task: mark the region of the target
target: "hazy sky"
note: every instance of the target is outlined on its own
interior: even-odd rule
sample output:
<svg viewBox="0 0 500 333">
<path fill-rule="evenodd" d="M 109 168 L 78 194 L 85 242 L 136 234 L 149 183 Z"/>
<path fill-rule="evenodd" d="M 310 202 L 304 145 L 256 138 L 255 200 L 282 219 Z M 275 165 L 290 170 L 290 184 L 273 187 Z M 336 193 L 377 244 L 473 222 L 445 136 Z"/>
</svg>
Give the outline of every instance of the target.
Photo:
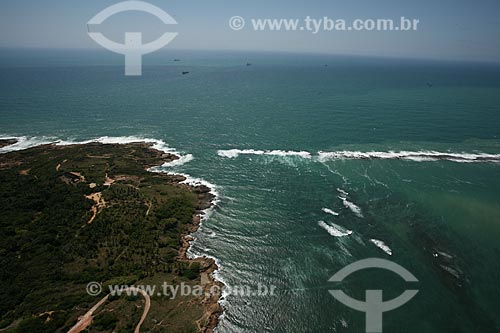
<svg viewBox="0 0 500 333">
<path fill-rule="evenodd" d="M 162 8 L 176 19 L 179 24 L 166 26 L 153 16 L 143 13 L 122 13 L 107 20 L 98 30 L 117 41 L 123 41 L 125 31 L 142 31 L 146 41 L 155 39 L 166 31 L 179 32 L 178 37 L 166 48 L 185 49 L 280 51 L 412 57 L 500 61 L 500 0 L 494 0 L 344 0 L 152 0 L 148 1 Z M 120 2 L 115 0 L 2 0 L 0 4 L 0 47 L 71 48 L 100 48 L 87 35 L 86 22 L 107 6 Z M 253 18 L 303 18 L 309 15 L 314 18 L 329 17 L 333 19 L 399 18 L 403 16 L 420 20 L 419 30 L 414 32 L 360 32 L 324 31 L 315 35 L 306 31 L 251 31 L 249 20 Z M 236 15 L 244 17 L 247 21 L 247 27 L 240 31 L 232 31 L 228 25 L 229 18 Z"/>
</svg>

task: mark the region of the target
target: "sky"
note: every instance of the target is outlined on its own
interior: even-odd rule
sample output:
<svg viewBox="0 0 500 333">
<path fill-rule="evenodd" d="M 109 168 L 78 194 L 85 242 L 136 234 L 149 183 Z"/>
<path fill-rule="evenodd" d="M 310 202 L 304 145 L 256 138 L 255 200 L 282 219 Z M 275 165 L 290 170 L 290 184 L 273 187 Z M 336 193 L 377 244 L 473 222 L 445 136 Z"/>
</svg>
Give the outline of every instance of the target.
<svg viewBox="0 0 500 333">
<path fill-rule="evenodd" d="M 175 18 L 177 25 L 166 25 L 150 14 L 138 12 L 121 13 L 111 17 L 95 30 L 118 42 L 123 42 L 125 31 L 142 31 L 144 41 L 152 41 L 166 32 L 178 32 L 178 36 L 165 48 L 196 50 L 240 50 L 297 52 L 415 58 L 444 59 L 500 62 L 500 1 L 493 0 L 286 0 L 151 0 L 147 2 L 158 6 Z M 0 48 L 87 49 L 101 48 L 88 36 L 86 23 L 95 15 L 110 5 L 121 2 L 117 0 L 2 0 L 0 4 Z M 307 16 L 317 19 L 325 17 L 343 20 L 388 18 L 398 20 L 402 16 L 420 21 L 418 31 L 321 31 L 316 34 L 306 31 L 252 31 L 251 19 L 267 18 L 302 19 Z M 231 30 L 228 23 L 230 18 L 237 15 L 244 18 L 247 24 L 244 29 L 237 31 Z"/>
</svg>

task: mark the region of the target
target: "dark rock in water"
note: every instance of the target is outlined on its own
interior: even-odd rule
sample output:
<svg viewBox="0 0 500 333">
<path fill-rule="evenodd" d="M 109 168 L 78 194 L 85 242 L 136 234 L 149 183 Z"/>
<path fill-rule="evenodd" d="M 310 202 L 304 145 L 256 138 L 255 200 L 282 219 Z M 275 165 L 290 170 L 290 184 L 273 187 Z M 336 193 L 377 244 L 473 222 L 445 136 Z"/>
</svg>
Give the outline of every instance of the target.
<svg viewBox="0 0 500 333">
<path fill-rule="evenodd" d="M 440 239 L 430 230 L 419 223 L 415 223 L 411 225 L 414 232 L 416 244 L 422 249 L 429 260 L 434 270 L 445 287 L 453 292 L 464 309 L 467 315 L 474 325 L 477 330 L 474 332 L 496 332 L 494 320 L 488 316 L 488 315 L 474 299 L 470 289 L 472 283 L 465 272 L 466 264 L 458 257 L 454 255 L 448 250 L 444 251 L 445 244 L 445 240 Z"/>
<path fill-rule="evenodd" d="M 189 74 L 191 72 L 187 71 L 183 71 L 182 74 L 183 75 Z"/>
<path fill-rule="evenodd" d="M 19 141 L 16 139 L 1 139 L 0 142 L 0 148 L 4 148 L 3 147 L 11 145 L 16 143 Z"/>
<path fill-rule="evenodd" d="M 464 288 L 468 281 L 463 271 L 459 267 L 454 257 L 448 254 L 441 251 L 436 250 L 433 254 L 434 262 L 434 266 L 438 269 L 442 279 L 453 289 L 456 290 Z"/>
<path fill-rule="evenodd" d="M 432 233 L 424 229 L 424 227 L 419 224 L 413 225 L 420 246 L 422 246 L 425 253 L 431 260 L 433 267 L 438 274 L 442 282 L 450 289 L 456 292 L 462 291 L 468 285 L 468 280 L 464 272 L 460 267 L 458 259 L 447 251 L 443 250 L 443 246 Z"/>
<path fill-rule="evenodd" d="M 439 265 L 444 271 L 452 275 L 452 277 L 457 278 L 455 279 L 460 279 L 461 277 L 461 272 L 454 269 L 454 268 L 447 266 L 443 265 Z"/>
<path fill-rule="evenodd" d="M 169 175 L 170 180 L 174 183 L 178 183 L 182 182 L 186 180 L 186 177 L 182 175 L 172 174 L 173 175 Z"/>
<path fill-rule="evenodd" d="M 202 185 L 196 187 L 195 192 L 200 193 L 200 194 L 203 193 L 209 193 L 211 190 L 208 186 Z"/>
<path fill-rule="evenodd" d="M 204 203 L 200 203 L 200 205 L 198 205 L 197 209 L 202 211 L 211 207 L 213 205 L 209 202 L 202 202 Z"/>
</svg>

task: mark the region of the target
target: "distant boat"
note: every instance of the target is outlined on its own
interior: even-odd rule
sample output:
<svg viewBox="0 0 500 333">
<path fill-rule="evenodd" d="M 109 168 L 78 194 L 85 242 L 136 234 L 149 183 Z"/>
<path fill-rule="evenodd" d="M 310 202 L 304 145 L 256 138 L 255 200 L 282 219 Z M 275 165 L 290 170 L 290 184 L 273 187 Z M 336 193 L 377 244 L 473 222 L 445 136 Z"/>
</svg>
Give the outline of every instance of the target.
<svg viewBox="0 0 500 333">
<path fill-rule="evenodd" d="M 433 86 L 433 83 L 429 82 L 427 82 L 427 85 L 429 88 Z"/>
<path fill-rule="evenodd" d="M 182 61 L 180 59 L 173 59 L 174 62 Z"/>
<path fill-rule="evenodd" d="M 187 71 L 183 71 L 182 74 L 183 75 L 189 74 L 191 72 Z"/>
<path fill-rule="evenodd" d="M 253 65 L 250 63 L 246 63 L 246 65 L 247 67 Z"/>
</svg>

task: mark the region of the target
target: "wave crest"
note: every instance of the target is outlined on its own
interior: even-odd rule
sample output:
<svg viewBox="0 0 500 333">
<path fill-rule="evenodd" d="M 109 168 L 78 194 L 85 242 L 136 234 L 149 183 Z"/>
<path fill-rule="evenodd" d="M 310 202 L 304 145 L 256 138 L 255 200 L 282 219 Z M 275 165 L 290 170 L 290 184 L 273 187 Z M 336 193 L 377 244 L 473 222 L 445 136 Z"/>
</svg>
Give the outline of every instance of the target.
<svg viewBox="0 0 500 333">
<path fill-rule="evenodd" d="M 240 155 L 256 155 L 279 156 L 295 156 L 303 158 L 311 159 L 312 157 L 311 153 L 304 151 L 296 151 L 274 150 L 265 150 L 243 149 L 231 149 L 229 150 L 218 150 L 217 153 L 219 156 L 227 158 L 236 158 Z"/>
<path fill-rule="evenodd" d="M 392 159 L 413 161 L 417 162 L 434 161 L 447 160 L 447 161 L 467 163 L 478 162 L 489 162 L 500 163 L 500 154 L 474 153 L 455 153 L 432 151 L 407 151 L 393 152 L 395 151 L 382 152 L 370 151 L 372 152 L 350 151 L 344 151 L 326 152 L 320 151 L 318 154 L 318 160 L 324 162 L 329 160 L 350 159 L 364 159 L 368 160 L 379 159 Z"/>
<path fill-rule="evenodd" d="M 271 150 L 241 149 L 231 149 L 227 150 L 218 150 L 217 154 L 222 157 L 229 158 L 236 158 L 241 155 L 259 155 L 282 156 L 294 156 L 309 159 L 313 159 L 320 162 L 325 162 L 331 160 L 364 160 L 387 159 L 404 160 L 418 162 L 443 161 L 441 160 L 463 163 L 483 163 L 487 162 L 500 163 L 500 154 L 478 153 L 464 153 L 442 152 L 429 150 L 413 151 L 372 151 L 368 152 L 356 151 L 334 151 L 330 152 L 324 151 L 319 151 L 316 156 L 307 151 Z"/>
<path fill-rule="evenodd" d="M 375 239 L 370 239 L 370 243 L 371 242 L 376 246 L 382 250 L 389 255 L 392 256 L 393 253 L 391 248 L 384 243 L 383 241 Z"/>
<path fill-rule="evenodd" d="M 351 235 L 354 232 L 352 231 L 344 228 L 340 226 L 333 223 L 328 224 L 323 221 L 318 221 L 318 225 L 327 231 L 331 236 L 336 237 L 343 237 Z"/>
</svg>

